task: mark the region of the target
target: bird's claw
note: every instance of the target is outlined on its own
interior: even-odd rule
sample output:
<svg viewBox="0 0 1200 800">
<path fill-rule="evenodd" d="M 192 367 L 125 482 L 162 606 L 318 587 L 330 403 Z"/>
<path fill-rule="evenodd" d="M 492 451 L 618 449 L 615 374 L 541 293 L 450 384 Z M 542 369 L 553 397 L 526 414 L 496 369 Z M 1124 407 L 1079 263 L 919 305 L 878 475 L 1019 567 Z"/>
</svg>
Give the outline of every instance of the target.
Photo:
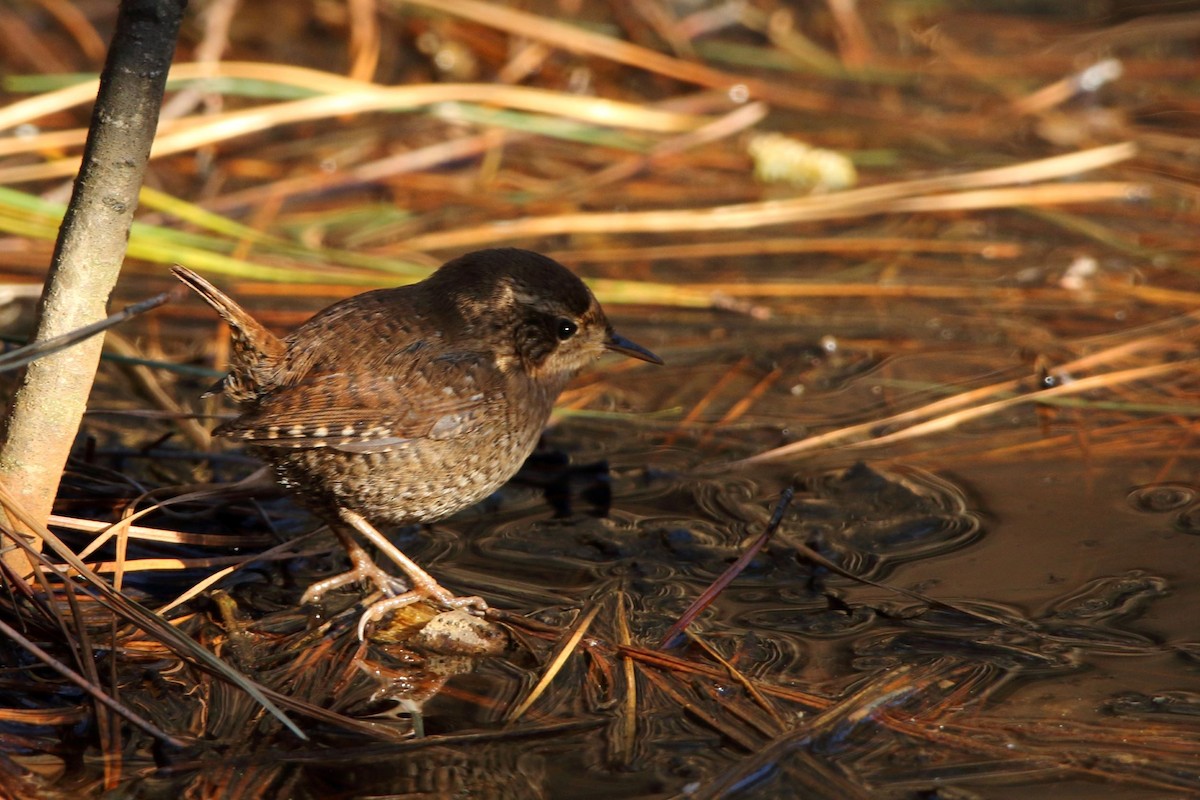
<svg viewBox="0 0 1200 800">
<path fill-rule="evenodd" d="M 400 579 L 390 574 L 374 563 L 362 548 L 355 545 L 346 547 L 353 568 L 340 574 L 315 582 L 307 588 L 302 597 L 302 603 L 309 604 L 316 602 L 322 596 L 328 592 L 346 585 L 364 581 L 368 581 L 389 599 L 408 591 L 409 587 Z"/>
</svg>

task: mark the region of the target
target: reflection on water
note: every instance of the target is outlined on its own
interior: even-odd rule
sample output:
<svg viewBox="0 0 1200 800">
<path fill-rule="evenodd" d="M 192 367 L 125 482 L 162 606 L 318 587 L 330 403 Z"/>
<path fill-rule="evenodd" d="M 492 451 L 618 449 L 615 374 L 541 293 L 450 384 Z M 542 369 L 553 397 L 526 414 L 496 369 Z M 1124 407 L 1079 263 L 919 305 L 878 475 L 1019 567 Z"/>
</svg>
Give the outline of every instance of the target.
<svg viewBox="0 0 1200 800">
<path fill-rule="evenodd" d="M 452 664 L 379 641 L 362 648 L 353 636 L 357 595 L 336 592 L 318 612 L 295 605 L 307 581 L 340 567 L 323 555 L 243 570 L 230 590 L 252 622 L 235 654 L 257 676 L 404 739 L 417 716 L 427 738 L 359 747 L 334 730 L 316 730 L 318 748 L 288 744 L 267 758 L 242 757 L 234 767 L 300 797 L 410 792 L 495 798 L 654 796 L 764 797 L 855 796 L 864 784 L 900 796 L 935 796 L 943 784 L 981 792 L 1061 780 L 1065 796 L 1087 797 L 1088 780 L 1125 788 L 1133 798 L 1147 786 L 1200 792 L 1190 744 L 1200 681 L 1200 637 L 1194 623 L 1200 588 L 1191 567 L 1200 558 L 1195 485 L 1162 478 L 1154 460 L 970 459 L 952 450 L 941 470 L 938 452 L 829 452 L 813 459 L 732 470 L 720 464 L 774 442 L 777 417 L 801 401 L 784 392 L 741 420 L 741 436 L 714 436 L 650 419 L 567 417 L 547 433 L 543 456 L 495 497 L 431 529 L 394 531 L 395 541 L 451 588 L 552 627 L 552 633 L 518 632 L 503 656 Z M 653 651 L 666 629 L 765 527 L 784 485 L 798 490 L 773 539 L 692 626 L 694 639 L 663 655 Z M 505 714 L 530 691 L 582 607 L 598 610 L 587 636 L 525 718 L 506 725 Z M 145 797 L 169 796 L 182 781 L 201 794 L 225 773 L 203 758 L 142 786 Z M 827 386 L 839 397 L 868 397 L 889 370 L 912 366 L 901 357 Z M 225 735 L 248 724 L 256 709 L 249 702 L 222 699 L 228 706 L 208 723 Z M 1001 442 L 978 429 L 944 436 L 951 446 Z M 810 550 L 852 575 L 886 585 L 866 584 L 810 560 Z M 1007 421 L 1019 429 L 1038 420 L 1033 413 Z"/>
<path fill-rule="evenodd" d="M 1183 533 L 1200 534 L 1200 502 L 1196 502 L 1200 492 L 1195 485 L 1176 483 L 1156 483 L 1135 488 L 1129 495 L 1129 502 L 1135 509 L 1149 513 L 1170 514 L 1175 528 Z"/>
<path fill-rule="evenodd" d="M 1173 536 L 1171 519 L 1146 525 L 1147 514 L 1177 514 L 1191 502 L 1183 485 L 1144 486 L 1126 497 L 1119 470 L 1085 474 L 1066 464 L 976 470 L 967 485 L 913 468 L 879 468 L 862 463 L 792 476 L 800 491 L 775 538 L 695 624 L 695 631 L 748 675 L 770 686 L 796 687 L 833 698 L 856 698 L 855 692 L 880 691 L 876 712 L 864 706 L 845 720 L 794 745 L 857 766 L 863 780 L 918 788 L 936 780 L 976 785 L 1045 780 L 1059 759 L 1090 758 L 1103 761 L 1098 774 L 1147 786 L 1184 767 L 1179 761 L 1128 771 L 1087 726 L 1106 713 L 1124 719 L 1186 720 L 1200 691 L 1200 672 L 1191 667 L 1200 647 L 1179 638 L 1196 634 L 1175 593 L 1196 596 L 1196 581 L 1178 582 L 1178 566 L 1195 554 L 1192 538 Z M 563 518 L 526 497 L 490 527 L 481 519 L 463 520 L 471 551 L 452 571 L 496 601 L 563 624 L 565 609 L 597 603 L 603 607 L 592 632 L 603 640 L 616 639 L 614 596 L 626 605 L 636 641 L 652 642 L 765 524 L 778 490 L 778 476 L 719 479 L 644 474 L 613 450 L 613 506 L 607 518 L 578 514 Z M 676 702 L 652 692 L 639 694 L 638 757 L 621 768 L 643 777 L 655 774 L 676 792 L 693 778 L 721 773 L 739 758 L 702 723 L 677 716 Z M 599 798 L 611 767 L 595 735 L 580 734 L 576 744 L 588 753 L 582 773 L 547 769 L 541 796 L 558 797 L 569 790 Z M 923 593 L 930 604 L 856 582 L 811 563 L 793 546 L 799 541 L 852 572 Z M 761 764 L 766 771 L 729 796 L 790 796 L 787 758 Z M 771 700 L 794 725 L 833 713 Z M 1012 731 L 1020 731 L 1027 759 L 999 758 Z M 930 768 L 929 737 L 941 741 L 940 765 Z M 1065 711 L 1054 687 L 1069 686 L 1071 711 Z M 486 682 L 501 677 L 486 664 L 475 677 Z M 563 681 L 587 680 L 579 664 Z M 691 658 L 706 660 L 695 644 L 682 651 Z M 1177 775 L 1168 784 L 1189 787 L 1194 779 Z M 555 753 L 557 745 L 531 745 L 539 753 Z M 978 760 L 991 747 L 998 748 L 994 760 Z M 735 681 L 722 691 L 742 694 Z"/>
</svg>

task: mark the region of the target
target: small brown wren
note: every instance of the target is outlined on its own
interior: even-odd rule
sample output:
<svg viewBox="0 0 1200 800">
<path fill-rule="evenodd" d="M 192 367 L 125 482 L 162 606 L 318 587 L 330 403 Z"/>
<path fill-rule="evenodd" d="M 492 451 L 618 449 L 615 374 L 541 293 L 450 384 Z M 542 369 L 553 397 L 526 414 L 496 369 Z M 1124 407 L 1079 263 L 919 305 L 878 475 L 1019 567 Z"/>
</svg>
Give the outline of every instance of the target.
<svg viewBox="0 0 1200 800">
<path fill-rule="evenodd" d="M 615 333 L 595 297 L 579 278 L 551 258 L 518 249 L 490 249 L 456 257 L 420 283 L 360 294 L 330 305 L 281 340 L 228 297 L 191 270 L 176 266 L 172 272 L 218 312 L 232 330 L 231 370 L 218 386 L 239 406 L 240 416 L 219 426 L 214 433 L 241 440 L 274 469 L 279 482 L 333 527 L 354 565 L 350 572 L 316 583 L 305 593 L 306 602 L 339 585 L 371 579 L 389 598 L 369 608 L 360 626 L 394 608 L 424 598 L 447 607 L 486 607 L 480 598 L 456 598 L 382 536 L 371 523 L 424 523 L 441 519 L 490 495 L 516 472 L 534 447 L 560 392 L 580 369 L 609 350 L 660 365 L 659 357 Z M 356 530 L 401 567 L 410 583 L 405 587 L 373 563 L 351 535 Z"/>
</svg>

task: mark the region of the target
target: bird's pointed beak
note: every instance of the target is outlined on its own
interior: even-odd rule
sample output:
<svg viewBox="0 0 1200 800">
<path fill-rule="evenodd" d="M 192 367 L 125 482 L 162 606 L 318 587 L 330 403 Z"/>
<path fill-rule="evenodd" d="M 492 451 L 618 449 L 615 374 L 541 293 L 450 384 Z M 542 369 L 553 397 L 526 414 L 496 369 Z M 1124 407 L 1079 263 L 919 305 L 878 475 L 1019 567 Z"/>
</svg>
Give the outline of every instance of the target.
<svg viewBox="0 0 1200 800">
<path fill-rule="evenodd" d="M 664 363 L 660 358 L 648 350 L 618 334 L 612 333 L 605 343 L 606 349 L 637 359 L 660 365 Z"/>
</svg>

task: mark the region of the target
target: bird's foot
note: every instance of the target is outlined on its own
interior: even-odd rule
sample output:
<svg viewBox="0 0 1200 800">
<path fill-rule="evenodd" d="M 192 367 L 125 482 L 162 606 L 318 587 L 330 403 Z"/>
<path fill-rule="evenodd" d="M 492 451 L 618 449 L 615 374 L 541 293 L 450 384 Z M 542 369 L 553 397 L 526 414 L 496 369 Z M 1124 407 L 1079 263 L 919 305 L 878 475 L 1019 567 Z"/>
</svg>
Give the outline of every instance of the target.
<svg viewBox="0 0 1200 800">
<path fill-rule="evenodd" d="M 367 581 L 371 583 L 389 599 L 406 594 L 409 588 L 403 581 L 380 568 L 360 546 L 351 540 L 343 543 L 352 564 L 352 570 L 315 582 L 307 588 L 302 597 L 302 603 L 309 604 L 316 602 L 322 596 L 328 592 L 349 584 Z"/>
<path fill-rule="evenodd" d="M 304 593 L 303 602 L 310 603 L 329 590 L 354 582 L 368 580 L 376 585 L 385 597 L 369 606 L 360 618 L 358 632 L 360 639 L 364 638 L 367 626 L 395 610 L 421 601 L 449 610 L 463 609 L 477 616 L 484 616 L 489 606 L 480 596 L 460 597 L 441 586 L 435 579 L 403 553 L 358 513 L 342 508 L 338 512 L 345 524 L 362 536 L 398 566 L 408 580 L 407 584 L 380 568 L 344 528 L 335 525 L 335 529 L 354 566 L 350 571 L 315 583 Z"/>
<path fill-rule="evenodd" d="M 388 598 L 387 602 L 391 602 L 390 608 L 394 608 L 423 599 L 447 609 L 465 609 L 481 616 L 488 608 L 485 601 L 478 596 L 459 597 L 443 587 L 430 575 L 401 551 L 362 516 L 355 512 L 341 507 L 339 514 L 344 522 L 377 548 L 380 552 L 399 567 L 409 582 L 408 594 L 414 597 L 407 602 L 396 602 L 404 595 Z"/>
</svg>

